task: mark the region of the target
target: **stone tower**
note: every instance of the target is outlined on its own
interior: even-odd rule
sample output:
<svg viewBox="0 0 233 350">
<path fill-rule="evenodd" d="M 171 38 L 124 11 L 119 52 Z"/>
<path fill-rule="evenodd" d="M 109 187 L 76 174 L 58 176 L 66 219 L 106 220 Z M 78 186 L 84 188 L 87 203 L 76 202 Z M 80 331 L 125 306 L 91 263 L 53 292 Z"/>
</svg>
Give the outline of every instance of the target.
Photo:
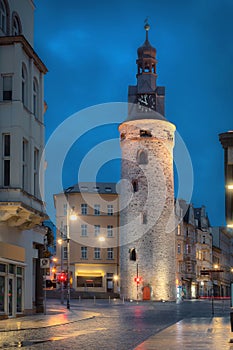
<svg viewBox="0 0 233 350">
<path fill-rule="evenodd" d="M 120 228 L 120 274 L 121 296 L 131 299 L 175 300 L 175 258 L 174 205 L 173 160 L 174 134 L 175 126 L 164 118 L 164 99 L 165 91 L 164 87 L 157 86 L 156 62 L 156 49 L 152 47 L 148 39 L 148 32 L 150 27 L 147 23 L 144 28 L 146 32 L 146 39 L 143 45 L 138 50 L 138 58 L 136 62 L 138 67 L 136 86 L 129 86 L 128 95 L 128 119 L 119 126 L 122 154 L 122 172 Z"/>
</svg>

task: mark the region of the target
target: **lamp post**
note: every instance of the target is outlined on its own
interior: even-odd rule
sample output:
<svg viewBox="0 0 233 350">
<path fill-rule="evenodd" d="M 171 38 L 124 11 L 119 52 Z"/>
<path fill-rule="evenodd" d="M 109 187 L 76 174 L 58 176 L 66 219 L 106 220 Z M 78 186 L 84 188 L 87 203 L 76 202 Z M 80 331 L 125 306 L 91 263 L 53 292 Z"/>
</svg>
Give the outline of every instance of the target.
<svg viewBox="0 0 233 350">
<path fill-rule="evenodd" d="M 63 271 L 63 244 L 62 246 L 63 241 L 62 239 L 58 239 L 58 242 L 60 246 L 61 252 L 61 260 L 60 273 L 64 272 Z M 64 304 L 64 284 L 63 280 L 60 281 L 61 285 L 61 304 Z"/>
<path fill-rule="evenodd" d="M 74 207 L 73 206 L 70 212 L 68 207 L 67 210 L 66 220 L 67 228 L 67 235 L 66 239 L 67 243 L 67 309 L 70 309 L 70 233 L 69 220 L 73 221 L 77 220 L 77 216 L 74 211 Z"/>
</svg>

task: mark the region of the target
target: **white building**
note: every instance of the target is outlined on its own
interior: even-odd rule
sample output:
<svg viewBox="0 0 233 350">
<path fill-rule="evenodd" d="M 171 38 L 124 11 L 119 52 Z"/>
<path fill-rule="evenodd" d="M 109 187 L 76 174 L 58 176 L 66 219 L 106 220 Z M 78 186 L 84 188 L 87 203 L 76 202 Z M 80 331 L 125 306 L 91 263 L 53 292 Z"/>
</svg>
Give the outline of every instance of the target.
<svg viewBox="0 0 233 350">
<path fill-rule="evenodd" d="M 33 49 L 34 42 L 34 5 L 32 0 L 0 0 L 0 134 L 1 139 L 0 186 L 0 317 L 8 317 L 42 310 L 42 278 L 38 259 L 41 255 L 43 250 L 43 242 L 45 231 L 39 224 L 45 219 L 44 205 L 41 198 L 39 186 L 39 164 L 44 145 L 44 87 L 43 83 L 44 75 L 48 70 Z"/>
</svg>

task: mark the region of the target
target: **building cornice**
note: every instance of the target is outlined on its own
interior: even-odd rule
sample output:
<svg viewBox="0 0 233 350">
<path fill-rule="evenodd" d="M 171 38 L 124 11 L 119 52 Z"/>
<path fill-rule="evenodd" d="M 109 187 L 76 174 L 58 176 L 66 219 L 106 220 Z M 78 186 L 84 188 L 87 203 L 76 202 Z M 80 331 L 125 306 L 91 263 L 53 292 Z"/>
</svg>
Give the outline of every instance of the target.
<svg viewBox="0 0 233 350">
<path fill-rule="evenodd" d="M 32 47 L 23 35 L 18 35 L 20 36 L 4 36 L 0 37 L 0 46 L 11 45 L 15 45 L 13 44 L 19 43 L 21 44 L 25 52 L 28 56 L 34 60 L 34 63 L 39 70 L 43 73 L 46 74 L 48 71 L 47 67 L 45 65 L 36 53 Z"/>
</svg>

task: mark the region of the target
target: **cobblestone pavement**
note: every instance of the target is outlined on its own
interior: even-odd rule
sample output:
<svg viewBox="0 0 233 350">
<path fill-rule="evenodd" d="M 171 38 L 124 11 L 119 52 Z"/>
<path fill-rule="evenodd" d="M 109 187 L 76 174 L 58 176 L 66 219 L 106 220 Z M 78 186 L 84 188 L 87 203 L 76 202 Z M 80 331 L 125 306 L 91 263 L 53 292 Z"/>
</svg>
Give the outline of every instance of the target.
<svg viewBox="0 0 233 350">
<path fill-rule="evenodd" d="M 188 334 L 194 334 L 193 339 L 195 339 L 195 328 L 193 333 L 189 324 L 201 325 L 201 320 L 206 319 L 206 324 L 204 324 L 206 335 L 208 335 L 208 329 L 214 329 L 209 324 L 211 316 L 211 301 L 188 301 L 180 304 L 170 303 L 123 303 L 119 301 L 108 303 L 108 301 L 96 301 L 95 305 L 93 301 L 71 302 L 71 311 L 62 311 L 59 302 L 52 301 L 48 301 L 50 315 L 43 317 L 39 315 L 39 321 L 36 321 L 34 316 L 22 322 L 21 330 L 12 329 L 12 324 L 17 325 L 18 320 L 0 321 L 0 349 L 10 349 L 20 347 L 27 349 L 52 349 L 59 350 L 64 349 L 81 350 L 131 350 L 135 349 L 140 350 L 158 350 L 178 349 L 177 347 L 172 347 L 174 338 L 180 338 L 179 349 L 183 349 L 187 349 L 181 341 L 185 336 L 184 329 L 189 330 Z M 220 318 L 225 315 L 224 320 L 229 319 L 230 309 L 229 302 L 220 302 L 215 302 L 215 316 Z M 186 344 L 189 344 L 189 350 L 200 349 L 211 349 L 204 345 L 196 348 L 190 344 L 190 337 L 185 338 Z M 210 347 L 217 350 L 230 349 L 229 344 L 226 348 L 220 348 Z M 3 330 L 5 325 L 8 325 L 8 331 Z M 196 328 L 197 333 L 200 334 L 200 329 Z M 61 313 L 54 314 L 56 310 Z M 191 320 L 196 320 L 193 324 Z M 226 339 L 227 344 L 230 339 Z"/>
</svg>

